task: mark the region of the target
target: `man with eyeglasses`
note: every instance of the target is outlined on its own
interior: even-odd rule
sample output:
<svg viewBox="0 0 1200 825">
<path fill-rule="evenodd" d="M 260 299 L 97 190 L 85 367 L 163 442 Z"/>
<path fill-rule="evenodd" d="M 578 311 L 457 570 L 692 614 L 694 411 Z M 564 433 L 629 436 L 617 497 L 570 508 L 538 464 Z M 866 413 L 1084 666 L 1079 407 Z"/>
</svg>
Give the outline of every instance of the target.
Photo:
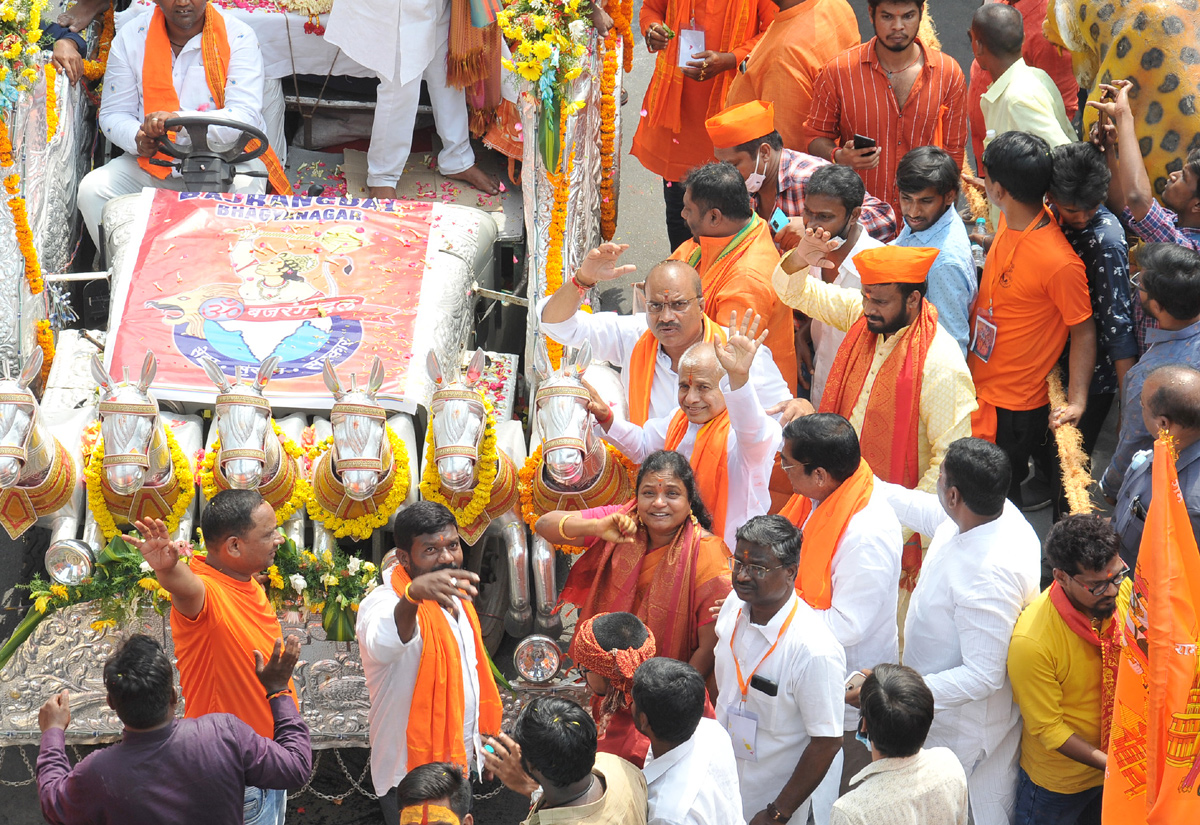
<svg viewBox="0 0 1200 825">
<path fill-rule="evenodd" d="M 1016 623 L 1008 655 L 1008 673 L 1023 720 L 1015 825 L 1066 825 L 1099 823 L 1119 647 L 1114 632 L 1114 617 L 1120 585 L 1130 572 L 1119 554 L 1120 540 L 1104 516 L 1079 514 L 1066 517 L 1053 526 L 1045 541 L 1045 554 L 1053 568 L 1053 583 L 1026 608 Z"/>
<path fill-rule="evenodd" d="M 775 515 L 753 517 L 739 528 L 731 565 L 733 592 L 724 603 L 716 620 L 717 643 L 714 675 L 718 686 L 717 719 L 731 735 L 738 772 L 744 818 L 751 825 L 794 822 L 803 825 L 808 819 L 811 796 L 838 756 L 842 741 L 842 712 L 846 661 L 844 651 L 814 610 L 797 595 L 795 581 L 801 562 L 801 533 L 785 518 Z"/>
</svg>

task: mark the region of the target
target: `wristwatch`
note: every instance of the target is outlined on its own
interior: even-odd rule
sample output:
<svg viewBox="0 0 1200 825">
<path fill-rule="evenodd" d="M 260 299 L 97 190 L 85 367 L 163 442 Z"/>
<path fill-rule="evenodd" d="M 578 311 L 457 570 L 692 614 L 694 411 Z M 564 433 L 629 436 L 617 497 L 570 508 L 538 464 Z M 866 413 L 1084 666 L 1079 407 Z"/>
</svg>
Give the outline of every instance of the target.
<svg viewBox="0 0 1200 825">
<path fill-rule="evenodd" d="M 788 815 L 781 813 L 774 802 L 769 802 L 766 807 L 766 811 L 768 815 L 774 822 L 781 823 L 786 823 L 790 820 L 792 815 L 788 814 Z"/>
</svg>

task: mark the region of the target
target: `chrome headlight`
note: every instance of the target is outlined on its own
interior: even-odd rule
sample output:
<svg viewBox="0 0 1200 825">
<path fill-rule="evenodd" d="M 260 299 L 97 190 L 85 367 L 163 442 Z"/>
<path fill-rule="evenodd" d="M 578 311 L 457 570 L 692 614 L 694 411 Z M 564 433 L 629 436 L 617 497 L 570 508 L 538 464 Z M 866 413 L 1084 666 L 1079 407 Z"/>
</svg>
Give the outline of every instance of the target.
<svg viewBox="0 0 1200 825">
<path fill-rule="evenodd" d="M 547 684 L 557 675 L 561 665 L 562 653 L 556 643 L 549 637 L 535 634 L 527 637 L 518 644 L 514 653 L 514 665 L 521 678 L 533 684 Z"/>
<path fill-rule="evenodd" d="M 80 540 L 70 539 L 57 542 L 46 551 L 44 562 L 47 573 L 54 582 L 64 585 L 77 585 L 94 574 L 96 563 L 95 555 L 90 545 Z"/>
</svg>

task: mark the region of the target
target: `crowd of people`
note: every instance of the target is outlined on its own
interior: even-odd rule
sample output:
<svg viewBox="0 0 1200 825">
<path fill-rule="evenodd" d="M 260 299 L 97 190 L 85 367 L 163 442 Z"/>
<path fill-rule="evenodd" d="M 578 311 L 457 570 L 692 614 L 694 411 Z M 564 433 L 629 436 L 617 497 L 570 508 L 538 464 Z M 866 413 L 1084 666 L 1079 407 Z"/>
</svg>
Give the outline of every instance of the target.
<svg viewBox="0 0 1200 825">
<path fill-rule="evenodd" d="M 616 405 L 593 391 L 589 408 L 605 438 L 638 467 L 632 501 L 541 515 L 533 529 L 547 542 L 581 548 L 561 595 L 579 611 L 568 653 L 592 694 L 588 709 L 557 696 L 529 700 L 507 725 L 473 605 L 480 578 L 465 568 L 455 513 L 425 501 L 399 511 L 380 585 L 361 602 L 356 630 L 370 701 L 371 780 L 386 822 L 470 825 L 471 781 L 496 778 L 532 800 L 527 823 L 859 824 L 1089 825 L 1100 821 L 1119 645 L 1114 642 L 1153 493 L 1148 450 L 1157 435 L 1174 439 L 1180 494 L 1196 527 L 1200 508 L 1200 148 L 1169 174 L 1142 164 L 1128 80 L 1107 77 L 1088 104 L 1101 115 L 1086 136 L 1075 126 L 1079 90 L 1059 53 L 1038 39 L 1046 1 L 984 2 L 971 19 L 971 72 L 920 37 L 924 0 L 866 0 L 875 36 L 863 44 L 847 0 L 645 0 L 638 23 L 655 66 L 631 153 L 662 181 L 671 256 L 644 274 L 632 314 L 584 311 L 588 290 L 631 274 L 618 243 L 592 249 L 564 287 L 532 307 L 546 336 L 620 366 L 625 399 Z M 71 705 L 65 690 L 42 708 L 38 784 L 48 821 L 179 821 L 179 813 L 202 810 L 215 822 L 282 823 L 287 791 L 307 780 L 312 758 L 290 677 L 298 656 L 256 579 L 281 543 L 271 508 L 255 491 L 219 492 L 202 515 L 207 557 L 196 558 L 157 521 L 138 523 L 135 543 L 172 599 L 170 622 L 187 718 L 179 719 L 171 662 L 153 639 L 129 637 L 104 668 L 108 702 L 126 727 L 122 741 L 70 767 L 63 745 Z M 266 104 L 243 79 L 262 66 L 249 34 L 200 0 L 163 0 L 114 40 L 99 124 L 127 153 L 84 179 L 79 206 L 94 235 L 105 199 L 137 186 L 179 184 L 151 159 L 165 119 L 184 108 L 232 113 L 267 127 Z M 396 77 L 384 79 L 376 121 L 395 133 L 370 156 L 374 194 L 392 196 L 419 83 L 442 74 L 429 54 L 409 66 L 397 53 Z M 1115 404 L 1120 407 L 1116 449 L 1099 485 L 1115 515 L 1070 513 L 1054 436 L 1063 426 L 1079 429 L 1082 453 L 1094 452 Z M 444 170 L 488 190 L 462 140 L 444 135 Z M 430 83 L 439 129 L 466 129 L 449 111 L 466 105 L 442 80 Z M 60 25 L 54 59 L 70 74 L 83 43 Z M 1052 506 L 1054 525 L 1042 542 L 1022 512 Z M 428 52 L 445 55 L 450 3 L 444 3 Z M 1047 376 L 1060 367 L 1065 402 L 1052 404 Z M 966 193 L 986 201 L 969 219 L 957 209 Z M 970 134 L 978 175 L 964 165 Z"/>
</svg>

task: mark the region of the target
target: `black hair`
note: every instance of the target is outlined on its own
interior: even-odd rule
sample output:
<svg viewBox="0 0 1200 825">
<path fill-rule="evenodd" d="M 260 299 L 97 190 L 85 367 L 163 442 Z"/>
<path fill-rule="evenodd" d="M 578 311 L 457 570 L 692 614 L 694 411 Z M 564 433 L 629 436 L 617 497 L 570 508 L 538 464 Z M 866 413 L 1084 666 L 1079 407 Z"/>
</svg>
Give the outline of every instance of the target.
<svg viewBox="0 0 1200 825">
<path fill-rule="evenodd" d="M 817 413 L 793 419 L 783 430 L 784 446 L 793 459 L 804 466 L 805 472 L 811 474 L 816 467 L 824 468 L 839 484 L 851 476 L 860 466 L 861 454 L 858 436 L 849 421 L 837 413 Z"/>
<path fill-rule="evenodd" d="M 1111 178 L 1111 174 L 1103 155 L 1098 148 L 1088 142 L 1073 142 L 1055 147 L 1052 151 L 1053 172 L 1048 193 L 1060 204 L 1088 210 L 1096 208 L 1106 200 Z"/>
<path fill-rule="evenodd" d="M 706 694 L 705 681 L 699 672 L 689 663 L 663 657 L 654 657 L 642 663 L 634 673 L 632 695 L 637 711 L 645 715 L 650 728 L 656 737 L 672 745 L 682 744 L 692 737 L 704 712 Z"/>
<path fill-rule="evenodd" d="M 685 189 L 690 195 L 692 201 L 703 213 L 713 209 L 719 210 L 725 218 L 733 220 L 749 220 L 753 214 L 750 195 L 745 185 L 745 181 L 734 165 L 726 162 L 711 162 L 690 171 L 684 182 Z"/>
<path fill-rule="evenodd" d="M 986 3 L 978 8 L 972 17 L 971 28 L 977 38 L 990 54 L 1000 57 L 1021 56 L 1024 37 L 1024 23 L 1022 15 L 1016 8 L 1005 3 Z"/>
<path fill-rule="evenodd" d="M 471 785 L 458 765 L 446 762 L 436 762 L 421 765 L 408 772 L 396 787 L 396 796 L 399 810 L 415 805 L 442 800 L 448 800 L 450 809 L 462 821 L 470 811 L 472 798 Z"/>
<path fill-rule="evenodd" d="M 1040 205 L 1051 184 L 1053 173 L 1053 162 L 1048 143 L 1041 137 L 1024 132 L 1010 131 L 997 136 L 984 150 L 983 159 L 987 178 L 1004 187 L 1013 198 L 1022 204 L 1031 205 Z"/>
<path fill-rule="evenodd" d="M 533 699 L 521 711 L 514 725 L 512 737 L 521 748 L 523 765 L 537 770 L 548 783 L 559 787 L 566 786 L 584 779 L 594 768 L 597 738 L 596 726 L 590 714 L 576 703 L 553 696 L 542 696 Z"/>
<path fill-rule="evenodd" d="M 802 532 L 785 517 L 778 515 L 758 515 L 750 519 L 736 530 L 736 539 L 768 549 L 784 567 L 798 564 L 802 539 Z"/>
<path fill-rule="evenodd" d="M 955 441 L 947 448 L 941 466 L 945 474 L 945 487 L 957 489 L 967 508 L 976 515 L 987 517 L 999 515 L 1003 510 L 1011 479 L 1011 464 L 1006 452 L 995 444 L 981 438 L 965 437 Z"/>
<path fill-rule="evenodd" d="M 1192 172 L 1197 181 L 1194 197 L 1200 198 L 1200 148 L 1190 150 L 1186 157 L 1184 166 Z"/>
<path fill-rule="evenodd" d="M 170 659 L 156 640 L 146 635 L 136 633 L 123 642 L 106 661 L 103 671 L 103 678 L 109 700 L 118 717 L 124 725 L 136 729 L 149 729 L 161 724 L 168 718 L 173 697 L 174 673 Z"/>
<path fill-rule="evenodd" d="M 841 202 L 848 215 L 854 210 L 862 207 L 866 191 L 861 177 L 850 167 L 838 164 L 821 165 L 813 171 L 805 188 L 805 199 L 810 198 L 814 195 L 833 197 Z"/>
<path fill-rule="evenodd" d="M 737 145 L 732 148 L 736 152 L 748 154 L 752 156 L 757 154 L 759 148 L 763 143 L 767 143 L 773 151 L 781 151 L 784 147 L 783 139 L 780 133 L 776 130 L 764 136 Z"/>
<path fill-rule="evenodd" d="M 1073 576 L 1081 573 L 1102 571 L 1120 551 L 1121 545 L 1120 538 L 1107 518 L 1094 514 L 1073 514 L 1064 517 L 1053 525 L 1045 540 L 1044 554 L 1054 568 Z"/>
<path fill-rule="evenodd" d="M 393 535 L 394 546 L 400 550 L 411 553 L 413 540 L 419 536 L 436 534 L 451 526 L 458 527 L 454 514 L 444 505 L 433 501 L 420 500 L 402 509 L 397 513 L 394 524 Z"/>
<path fill-rule="evenodd" d="M 883 757 L 899 758 L 913 756 L 920 751 L 926 739 L 934 717 L 934 699 L 931 691 L 919 674 L 911 668 L 897 664 L 884 663 L 876 666 L 863 682 L 860 694 L 861 717 L 866 722 L 868 738 Z"/>
<path fill-rule="evenodd" d="M 907 302 L 909 295 L 914 292 L 918 292 L 923 298 L 927 295 L 928 287 L 928 280 L 915 283 L 906 283 L 896 282 L 895 284 L 899 290 L 901 298 L 904 302 Z"/>
<path fill-rule="evenodd" d="M 614 612 L 596 616 L 592 621 L 592 630 L 598 644 L 602 649 L 609 651 L 641 648 L 650 634 L 647 627 L 636 615 L 626 612 Z"/>
<path fill-rule="evenodd" d="M 925 0 L 868 0 L 869 13 L 873 14 L 878 6 L 885 3 L 900 4 L 909 4 L 916 5 L 920 12 L 924 13 Z"/>
<path fill-rule="evenodd" d="M 253 512 L 267 500 L 256 490 L 229 489 L 217 493 L 208 503 L 201 517 L 201 530 L 205 544 L 210 553 L 228 538 L 232 536 L 242 537 L 253 525 Z"/>
<path fill-rule="evenodd" d="M 692 514 L 705 530 L 712 530 L 712 518 L 700 495 L 690 463 L 678 452 L 670 450 L 658 450 L 648 456 L 643 462 L 638 473 L 635 489 L 635 497 L 637 496 L 644 479 L 649 473 L 670 472 L 680 479 L 687 491 Z"/>
<path fill-rule="evenodd" d="M 1182 321 L 1189 320 L 1200 314 L 1200 253 L 1172 243 L 1147 243 L 1137 247 L 1132 259 L 1141 270 L 1140 281 L 1141 289 L 1174 319 Z"/>
<path fill-rule="evenodd" d="M 932 187 L 941 196 L 960 191 L 961 173 L 951 157 L 944 149 L 931 145 L 918 147 L 907 152 L 899 161 L 896 172 L 896 184 L 899 192 L 911 195 Z"/>
<path fill-rule="evenodd" d="M 1152 370 L 1146 378 L 1146 384 L 1155 379 L 1162 382 L 1150 396 L 1146 398 L 1143 390 L 1143 403 L 1150 411 L 1152 415 L 1166 417 L 1172 422 L 1188 429 L 1200 429 L 1200 405 L 1194 403 L 1197 390 L 1200 386 L 1200 372 L 1187 364 L 1168 364 Z"/>
</svg>

